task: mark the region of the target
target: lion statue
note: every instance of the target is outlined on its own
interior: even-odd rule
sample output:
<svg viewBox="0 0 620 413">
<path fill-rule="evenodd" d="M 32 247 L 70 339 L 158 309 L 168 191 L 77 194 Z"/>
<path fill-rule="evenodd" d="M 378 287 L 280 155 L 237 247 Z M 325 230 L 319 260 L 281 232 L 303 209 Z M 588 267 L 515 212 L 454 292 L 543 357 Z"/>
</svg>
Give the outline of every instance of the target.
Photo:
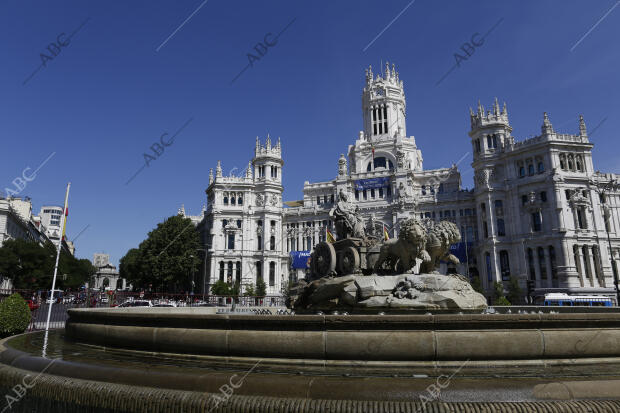
<svg viewBox="0 0 620 413">
<path fill-rule="evenodd" d="M 381 245 L 379 256 L 374 266 L 375 271 L 381 269 L 386 263 L 393 269 L 400 273 L 411 272 L 416 263 L 416 258 L 420 258 L 424 262 L 431 261 L 431 256 L 425 251 L 425 246 L 427 235 L 426 229 L 415 219 L 411 218 L 404 221 L 401 225 L 400 230 L 397 238 L 387 240 Z"/>
<path fill-rule="evenodd" d="M 449 252 L 451 245 L 461 240 L 460 232 L 457 226 L 453 223 L 449 221 L 440 221 L 439 223 L 429 220 L 423 223 L 426 228 L 426 239 L 425 250 L 431 259 L 423 261 L 420 267 L 420 273 L 428 273 L 437 272 L 441 260 L 447 261 L 455 264 L 459 264 L 459 259 Z"/>
</svg>

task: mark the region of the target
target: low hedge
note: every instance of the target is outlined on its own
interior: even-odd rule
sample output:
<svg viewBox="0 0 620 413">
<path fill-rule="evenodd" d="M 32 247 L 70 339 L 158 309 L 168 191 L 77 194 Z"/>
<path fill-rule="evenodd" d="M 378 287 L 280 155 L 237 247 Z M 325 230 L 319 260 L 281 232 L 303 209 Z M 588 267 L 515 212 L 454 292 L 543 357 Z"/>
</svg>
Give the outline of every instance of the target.
<svg viewBox="0 0 620 413">
<path fill-rule="evenodd" d="M 23 333 L 28 326 L 31 320 L 31 312 L 29 307 L 25 300 L 19 294 L 15 293 L 0 302 L 0 338 Z"/>
</svg>

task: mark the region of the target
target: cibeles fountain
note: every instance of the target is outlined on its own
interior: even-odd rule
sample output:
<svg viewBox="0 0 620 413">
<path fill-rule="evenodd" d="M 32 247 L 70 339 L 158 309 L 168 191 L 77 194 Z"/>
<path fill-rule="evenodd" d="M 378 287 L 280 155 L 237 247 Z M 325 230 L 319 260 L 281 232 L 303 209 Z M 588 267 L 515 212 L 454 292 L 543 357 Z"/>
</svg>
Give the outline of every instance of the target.
<svg viewBox="0 0 620 413">
<path fill-rule="evenodd" d="M 121 308 L 71 309 L 65 330 L 51 331 L 42 355 L 43 333 L 27 333 L 0 341 L 0 391 L 12 397 L 9 411 L 40 412 L 216 412 L 574 412 L 620 412 L 620 314 L 617 308 L 573 308 L 529 307 L 513 308 L 511 313 L 487 310 L 485 298 L 473 290 L 464 276 L 439 274 L 436 270 L 440 260 L 456 262 L 449 252 L 450 244 L 458 241 L 458 231 L 452 224 L 408 220 L 402 223 L 397 238 L 389 240 L 373 234 L 344 195 L 331 213 L 338 237 L 334 243 L 318 243 L 311 256 L 312 276 L 296 285 L 290 298 L 291 311 L 284 315 L 214 314 L 210 308 Z"/>
<path fill-rule="evenodd" d="M 437 222 L 429 219 L 422 221 L 411 218 L 401 222 L 397 238 L 384 240 L 383 232 L 378 236 L 366 233 L 366 226 L 356 206 L 348 202 L 347 194 L 341 191 L 338 202 L 331 212 L 338 240 L 334 242 L 321 242 L 315 247 L 310 259 L 313 281 L 301 281 L 292 289 L 290 306 L 298 312 L 307 312 L 315 310 L 360 312 L 364 310 L 392 313 L 414 310 L 472 311 L 486 309 L 486 298 L 474 290 L 466 278 L 459 274 L 441 275 L 437 270 L 442 259 L 457 265 L 458 259 L 450 253 L 450 245 L 460 241 L 460 234 L 456 225 L 448 221 Z M 419 272 L 414 274 L 414 269 L 419 266 Z"/>
</svg>

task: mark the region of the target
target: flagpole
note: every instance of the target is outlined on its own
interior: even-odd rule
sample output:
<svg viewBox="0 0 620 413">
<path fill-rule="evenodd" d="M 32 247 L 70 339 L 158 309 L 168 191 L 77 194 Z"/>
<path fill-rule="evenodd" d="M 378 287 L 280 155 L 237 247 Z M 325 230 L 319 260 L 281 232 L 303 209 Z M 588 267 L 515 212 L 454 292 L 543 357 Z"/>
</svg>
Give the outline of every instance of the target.
<svg viewBox="0 0 620 413">
<path fill-rule="evenodd" d="M 71 183 L 69 182 L 67 186 L 64 205 L 63 214 L 61 218 L 61 224 L 62 234 L 58 243 L 57 252 L 54 270 L 52 287 L 50 301 L 50 306 L 49 304 L 45 330 L 46 336 L 49 329 L 50 320 L 52 307 L 54 300 L 54 293 L 58 267 L 59 262 L 59 258 L 62 246 L 66 221 L 68 202 L 69 191 Z"/>
</svg>

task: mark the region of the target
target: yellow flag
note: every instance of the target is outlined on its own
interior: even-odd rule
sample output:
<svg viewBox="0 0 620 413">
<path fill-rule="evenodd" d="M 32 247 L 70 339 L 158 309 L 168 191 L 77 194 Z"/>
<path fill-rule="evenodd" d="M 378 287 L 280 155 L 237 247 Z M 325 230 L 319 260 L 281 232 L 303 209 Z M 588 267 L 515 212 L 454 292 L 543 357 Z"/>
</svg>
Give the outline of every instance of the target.
<svg viewBox="0 0 620 413">
<path fill-rule="evenodd" d="M 383 228 L 384 236 L 384 240 L 389 240 L 389 234 L 384 224 Z"/>
<path fill-rule="evenodd" d="M 335 241 L 335 239 L 333 235 L 329 230 L 330 229 L 326 228 L 326 241 L 330 243 L 334 243 Z"/>
</svg>

